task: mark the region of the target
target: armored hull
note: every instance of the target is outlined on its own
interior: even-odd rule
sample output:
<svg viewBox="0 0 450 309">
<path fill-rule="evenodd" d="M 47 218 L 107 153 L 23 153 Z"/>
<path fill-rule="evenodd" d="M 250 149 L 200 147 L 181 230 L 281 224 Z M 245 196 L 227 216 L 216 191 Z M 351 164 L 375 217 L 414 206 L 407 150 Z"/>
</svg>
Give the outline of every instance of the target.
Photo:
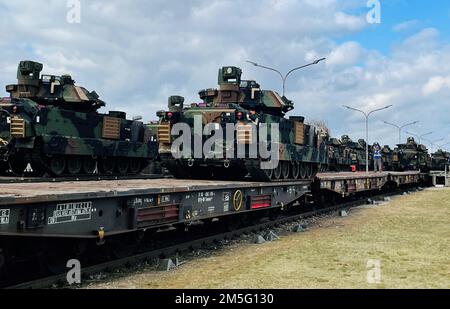
<svg viewBox="0 0 450 309">
<path fill-rule="evenodd" d="M 450 166 L 450 153 L 442 150 L 439 150 L 433 154 L 432 155 L 432 170 L 439 171 L 444 171 L 446 167 Z"/>
<path fill-rule="evenodd" d="M 392 156 L 392 164 L 393 170 L 398 171 L 406 171 L 419 170 L 423 172 L 429 171 L 431 167 L 431 158 L 426 147 L 424 145 L 420 145 L 415 142 L 414 138 L 408 138 L 407 143 L 405 144 L 399 144 L 394 150 Z"/>
<path fill-rule="evenodd" d="M 113 113 L 107 115 L 94 112 L 77 112 L 50 106 L 39 107 L 35 102 L 27 99 L 12 100 L 9 104 L 3 103 L 0 119 L 0 138 L 2 142 L 0 149 L 0 156 L 3 163 L 3 172 L 9 168 L 16 174 L 22 174 L 29 162 L 34 173 L 41 174 L 45 172 L 55 176 L 85 174 L 137 174 L 148 165 L 149 160 L 156 155 L 157 146 L 155 141 L 151 141 L 150 136 L 142 123 L 125 119 Z"/>
<path fill-rule="evenodd" d="M 242 179 L 247 176 L 252 179 L 263 181 L 269 181 L 293 179 L 308 179 L 313 177 L 317 171 L 326 169 L 328 158 L 327 143 L 329 137 L 313 125 L 306 124 L 303 117 L 284 117 L 285 113 L 294 108 L 292 102 L 272 91 L 262 90 L 257 82 L 241 80 L 241 69 L 234 67 L 224 67 L 219 72 L 219 89 L 208 89 L 200 91 L 199 95 L 203 102 L 184 107 L 184 99 L 178 96 L 169 98 L 169 110 L 158 112 L 160 123 L 158 134 L 159 150 L 163 163 L 176 178 L 188 178 Z M 186 129 L 180 135 L 180 128 Z M 182 147 L 180 142 L 184 140 Z"/>
</svg>

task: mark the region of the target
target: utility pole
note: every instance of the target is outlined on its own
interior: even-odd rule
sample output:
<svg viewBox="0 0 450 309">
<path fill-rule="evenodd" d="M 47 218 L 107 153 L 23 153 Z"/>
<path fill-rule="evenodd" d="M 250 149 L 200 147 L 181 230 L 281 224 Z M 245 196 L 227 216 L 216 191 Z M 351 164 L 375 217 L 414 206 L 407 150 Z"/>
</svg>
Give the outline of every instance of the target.
<svg viewBox="0 0 450 309">
<path fill-rule="evenodd" d="M 414 125 L 420 122 L 418 121 L 417 121 L 405 124 L 400 126 L 386 121 L 384 121 L 385 124 L 393 126 L 397 128 L 398 130 L 399 144 L 401 144 L 401 135 L 402 129 L 408 126 Z"/>
<path fill-rule="evenodd" d="M 313 65 L 315 65 L 322 61 L 326 59 L 327 58 L 322 58 L 301 66 L 296 67 L 292 69 L 284 75 L 278 70 L 267 66 L 261 65 L 255 62 L 251 61 L 245 61 L 247 62 L 257 67 L 258 67 L 276 72 L 281 77 L 282 81 L 283 93 L 283 97 L 285 97 L 286 81 L 289 75 L 295 71 Z"/>
<path fill-rule="evenodd" d="M 344 107 L 350 110 L 356 111 L 361 113 L 365 116 L 366 124 L 366 173 L 370 172 L 369 171 L 369 157 L 368 153 L 369 135 L 369 119 L 370 115 L 376 112 L 384 110 L 389 108 L 393 106 L 391 105 L 385 106 L 385 107 L 373 110 L 369 112 L 365 112 L 365 111 L 348 106 L 344 105 Z"/>
</svg>

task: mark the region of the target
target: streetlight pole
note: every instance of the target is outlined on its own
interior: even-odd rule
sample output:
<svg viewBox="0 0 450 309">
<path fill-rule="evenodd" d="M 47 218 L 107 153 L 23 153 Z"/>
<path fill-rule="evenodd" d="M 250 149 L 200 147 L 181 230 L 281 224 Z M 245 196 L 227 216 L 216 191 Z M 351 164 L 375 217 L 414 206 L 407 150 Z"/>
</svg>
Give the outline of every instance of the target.
<svg viewBox="0 0 450 309">
<path fill-rule="evenodd" d="M 401 144 L 401 135 L 402 129 L 403 129 L 408 126 L 414 125 L 420 122 L 418 121 L 417 121 L 405 124 L 401 126 L 385 121 L 384 122 L 385 124 L 393 126 L 397 128 L 398 130 L 399 140 L 399 144 Z"/>
<path fill-rule="evenodd" d="M 366 122 L 366 173 L 370 172 L 369 171 L 369 157 L 368 153 L 369 135 L 369 119 L 370 115 L 376 112 L 384 110 L 389 108 L 393 106 L 391 105 L 385 106 L 385 107 L 373 110 L 369 112 L 368 113 L 362 110 L 357 109 L 349 106 L 344 105 L 344 107 L 350 110 L 356 111 L 361 113 L 365 116 Z"/>
<path fill-rule="evenodd" d="M 406 133 L 418 138 L 418 143 L 421 144 L 421 141 L 424 136 L 430 135 L 434 133 L 435 132 L 430 132 L 420 135 L 414 133 L 408 132 L 406 132 Z"/>
<path fill-rule="evenodd" d="M 442 150 L 444 150 L 444 147 L 450 144 L 450 142 L 447 143 L 442 145 L 438 145 L 438 147 Z"/>
<path fill-rule="evenodd" d="M 285 97 L 285 87 L 286 81 L 289 75 L 295 71 L 313 65 L 317 64 L 322 61 L 326 59 L 327 58 L 322 58 L 311 62 L 311 63 L 296 67 L 292 69 L 284 75 L 278 70 L 267 66 L 261 65 L 255 62 L 251 61 L 245 61 L 255 66 L 276 72 L 280 76 L 282 80 L 283 90 L 283 97 Z"/>
<path fill-rule="evenodd" d="M 436 143 L 444 140 L 444 138 L 441 138 L 437 140 L 433 141 L 429 140 L 424 138 L 424 140 L 428 141 L 430 143 L 431 149 L 430 149 L 431 151 L 429 152 L 433 153 L 434 147 L 434 146 Z"/>
</svg>

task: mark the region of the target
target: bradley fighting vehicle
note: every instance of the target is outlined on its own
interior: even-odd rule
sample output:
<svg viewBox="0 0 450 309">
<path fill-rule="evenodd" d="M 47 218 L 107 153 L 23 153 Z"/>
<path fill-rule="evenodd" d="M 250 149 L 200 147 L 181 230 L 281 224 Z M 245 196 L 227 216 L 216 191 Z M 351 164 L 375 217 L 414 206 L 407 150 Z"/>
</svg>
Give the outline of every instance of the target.
<svg viewBox="0 0 450 309">
<path fill-rule="evenodd" d="M 392 163 L 392 158 L 393 152 L 389 146 L 387 145 L 385 145 L 381 150 L 382 158 L 383 170 L 386 171 L 391 171 L 393 170 Z"/>
<path fill-rule="evenodd" d="M 366 162 L 366 143 L 364 139 L 359 139 L 358 142 L 353 142 L 348 135 L 343 135 L 341 138 L 341 144 L 347 149 L 350 156 L 350 164 L 355 166 L 359 170 L 365 170 Z M 373 166 L 370 163 L 372 154 L 371 153 L 371 147 L 369 147 L 369 167 Z"/>
<path fill-rule="evenodd" d="M 432 169 L 438 171 L 444 171 L 446 167 L 450 165 L 450 153 L 440 149 L 438 151 L 433 154 L 432 155 Z"/>
<path fill-rule="evenodd" d="M 423 172 L 429 171 L 431 164 L 431 158 L 428 154 L 428 150 L 424 145 L 420 145 L 416 143 L 413 137 L 409 137 L 406 144 L 399 144 L 394 150 L 392 156 L 392 166 L 394 171 L 400 171 L 419 170 Z"/>
<path fill-rule="evenodd" d="M 127 120 L 125 113 L 112 111 L 107 114 L 101 114 L 96 111 L 105 104 L 94 91 L 90 92 L 84 88 L 76 85 L 71 76 L 40 75 L 44 65 L 30 61 L 21 61 L 18 67 L 17 75 L 18 83 L 6 86 L 6 91 L 10 93 L 10 97 L 1 100 L 0 106 L 0 173 L 9 169 L 16 174 L 22 174 L 29 163 L 35 175 L 49 174 L 53 176 L 85 174 L 137 174 L 145 167 L 157 150 L 156 142 L 150 140 L 149 130 L 145 128 L 142 122 Z"/>
<path fill-rule="evenodd" d="M 329 143 L 328 150 L 329 155 L 328 156 L 328 165 L 330 171 L 349 171 L 352 164 L 352 151 L 348 144 L 349 143 L 344 143 L 340 140 L 336 138 L 331 138 Z"/>
<path fill-rule="evenodd" d="M 170 97 L 168 111 L 159 111 L 160 124 L 158 132 L 159 152 L 164 164 L 175 177 L 184 178 L 192 177 L 222 179 L 226 178 L 243 179 L 248 173 L 252 179 L 267 181 L 282 179 L 291 179 L 312 178 L 317 171 L 326 169 L 327 157 L 326 145 L 328 136 L 312 125 L 305 124 L 304 117 L 299 116 L 284 118 L 285 114 L 294 108 L 293 102 L 273 91 L 261 89 L 260 85 L 254 81 L 241 79 L 241 68 L 230 66 L 221 68 L 218 75 L 219 89 L 206 89 L 199 92 L 202 102 L 184 106 L 184 98 L 177 96 Z M 183 122 L 186 128 L 192 129 L 190 142 L 174 152 L 172 148 L 179 146 L 177 140 L 182 137 L 171 133 L 175 125 Z M 209 144 L 212 133 L 222 133 L 223 138 Z M 277 137 L 276 130 L 271 124 L 279 125 L 279 134 Z M 201 150 L 201 146 L 206 146 L 207 152 Z"/>
</svg>

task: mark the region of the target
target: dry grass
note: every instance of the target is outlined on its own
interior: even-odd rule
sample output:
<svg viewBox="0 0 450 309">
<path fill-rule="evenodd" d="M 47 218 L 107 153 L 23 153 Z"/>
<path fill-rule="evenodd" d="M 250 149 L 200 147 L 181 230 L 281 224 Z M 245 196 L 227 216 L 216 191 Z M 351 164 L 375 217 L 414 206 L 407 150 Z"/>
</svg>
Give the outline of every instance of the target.
<svg viewBox="0 0 450 309">
<path fill-rule="evenodd" d="M 284 237 L 279 241 L 258 245 L 251 244 L 228 248 L 210 257 L 192 261 L 171 272 L 165 273 L 149 271 L 119 279 L 109 283 L 93 284 L 92 288 L 450 288 L 450 189 L 429 189 L 423 192 L 394 198 L 390 203 L 376 207 L 352 209 L 349 217 L 343 218 L 336 217 L 322 221 L 320 225 L 302 233 Z M 367 284 L 367 262 L 370 258 L 381 260 L 381 284 Z"/>
</svg>

